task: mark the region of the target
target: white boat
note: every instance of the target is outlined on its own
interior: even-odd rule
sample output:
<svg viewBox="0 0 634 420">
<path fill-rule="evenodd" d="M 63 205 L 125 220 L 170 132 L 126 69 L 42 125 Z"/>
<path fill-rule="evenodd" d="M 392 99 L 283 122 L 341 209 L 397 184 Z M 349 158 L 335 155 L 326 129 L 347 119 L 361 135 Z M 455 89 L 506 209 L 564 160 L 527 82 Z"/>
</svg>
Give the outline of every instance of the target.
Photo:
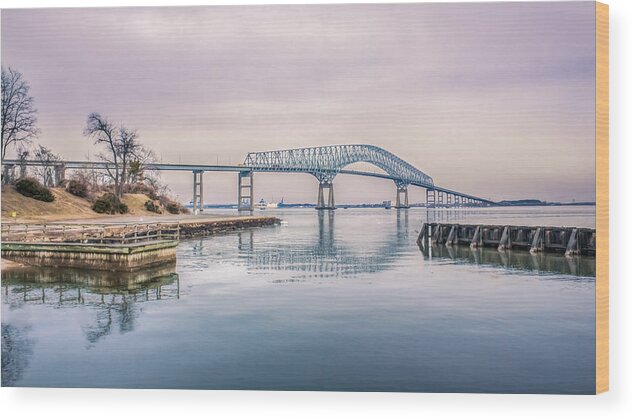
<svg viewBox="0 0 634 420">
<path fill-rule="evenodd" d="M 259 202 L 257 208 L 261 210 L 272 209 L 277 208 L 282 204 L 283 206 L 283 199 L 279 202 L 278 203 L 265 201 L 263 197 Z"/>
</svg>

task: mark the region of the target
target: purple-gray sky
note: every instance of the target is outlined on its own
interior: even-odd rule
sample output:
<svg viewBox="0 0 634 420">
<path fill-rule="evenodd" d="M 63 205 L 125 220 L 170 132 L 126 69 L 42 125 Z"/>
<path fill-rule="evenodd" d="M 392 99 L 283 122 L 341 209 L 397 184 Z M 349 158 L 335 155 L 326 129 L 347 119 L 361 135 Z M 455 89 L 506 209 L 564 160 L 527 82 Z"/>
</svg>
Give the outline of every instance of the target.
<svg viewBox="0 0 634 420">
<path fill-rule="evenodd" d="M 2 10 L 2 64 L 20 70 L 29 82 L 39 110 L 40 142 L 68 159 L 92 158 L 97 150 L 82 134 L 87 115 L 94 110 L 138 130 L 142 139 L 164 162 L 203 163 L 239 163 L 248 151 L 347 143 L 371 143 L 392 151 L 432 176 L 438 185 L 493 199 L 594 200 L 594 41 L 594 2 L 564 2 L 560 3 L 503 3 L 246 6 Z M 314 202 L 318 183 L 309 175 L 256 174 L 256 199 Z M 337 202 L 374 202 L 393 198 L 396 189 L 391 181 L 341 175 L 335 179 Z M 205 175 L 206 202 L 236 202 L 236 174 L 209 173 Z M 184 202 L 190 200 L 191 174 L 163 174 L 163 178 Z M 423 201 L 423 193 L 412 188 L 409 201 Z"/>
</svg>

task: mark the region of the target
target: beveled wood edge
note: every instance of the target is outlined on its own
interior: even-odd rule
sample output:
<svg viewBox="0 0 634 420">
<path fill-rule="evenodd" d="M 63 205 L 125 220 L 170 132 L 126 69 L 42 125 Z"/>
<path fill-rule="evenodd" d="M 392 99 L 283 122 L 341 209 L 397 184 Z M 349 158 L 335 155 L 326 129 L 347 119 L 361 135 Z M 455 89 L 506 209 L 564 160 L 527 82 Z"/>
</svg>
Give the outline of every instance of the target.
<svg viewBox="0 0 634 420">
<path fill-rule="evenodd" d="M 606 4 L 595 2 L 595 12 L 596 18 L 595 37 L 596 71 L 595 124 L 596 158 L 595 174 L 596 178 L 596 230 L 597 234 L 596 253 L 596 300 L 595 304 L 596 326 L 596 372 L 596 394 L 608 391 L 609 387 L 609 8 Z"/>
</svg>

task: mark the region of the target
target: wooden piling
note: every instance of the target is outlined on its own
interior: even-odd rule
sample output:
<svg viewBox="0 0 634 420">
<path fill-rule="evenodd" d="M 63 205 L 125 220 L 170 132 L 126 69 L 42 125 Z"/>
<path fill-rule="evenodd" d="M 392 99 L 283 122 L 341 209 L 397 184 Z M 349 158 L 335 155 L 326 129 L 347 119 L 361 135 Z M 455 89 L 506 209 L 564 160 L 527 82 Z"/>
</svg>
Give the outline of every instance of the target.
<svg viewBox="0 0 634 420">
<path fill-rule="evenodd" d="M 417 244 L 422 247 L 443 245 L 447 246 L 462 245 L 469 246 L 474 249 L 482 247 L 494 247 L 501 251 L 517 248 L 527 250 L 534 254 L 542 252 L 554 252 L 564 254 L 568 256 L 581 255 L 596 255 L 596 229 L 569 227 L 527 226 L 495 225 L 476 225 L 433 223 L 424 223 L 417 240 Z"/>
</svg>

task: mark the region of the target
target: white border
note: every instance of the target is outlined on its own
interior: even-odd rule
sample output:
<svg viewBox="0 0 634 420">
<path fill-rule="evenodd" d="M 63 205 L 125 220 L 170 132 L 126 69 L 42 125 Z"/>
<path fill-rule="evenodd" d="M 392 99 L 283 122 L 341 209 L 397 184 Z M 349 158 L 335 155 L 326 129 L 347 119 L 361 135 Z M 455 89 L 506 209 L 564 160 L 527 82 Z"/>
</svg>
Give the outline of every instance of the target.
<svg viewBox="0 0 634 420">
<path fill-rule="evenodd" d="M 30 418 L 49 420 L 58 418 L 67 420 L 76 418 L 86 420 L 139 418 L 156 420 L 188 418 L 192 417 L 262 419 L 302 418 L 323 420 L 334 418 L 419 418 L 424 414 L 443 419 L 521 419 L 572 418 L 576 420 L 593 419 L 634 418 L 634 364 L 627 359 L 633 354 L 632 307 L 634 303 L 631 269 L 629 262 L 632 244 L 626 242 L 626 234 L 634 233 L 631 215 L 634 201 L 628 191 L 634 183 L 634 134 L 632 124 L 634 112 L 634 90 L 631 76 L 634 72 L 634 3 L 630 0 L 610 0 L 610 170 L 611 193 L 610 208 L 610 309 L 611 391 L 601 396 L 486 395 L 478 394 L 426 394 L 278 392 L 198 391 L 61 389 L 36 389 L 4 388 L 0 390 L 0 415 L 3 419 Z M 91 0 L 90 6 L 139 6 L 178 5 L 177 1 L 151 0 L 145 1 Z M 26 0 L 0 0 L 0 8 L 27 7 L 50 7 L 53 2 Z M 304 3 L 299 1 L 226 1 L 216 2 L 189 0 L 181 5 L 231 4 Z M 86 2 L 57 0 L 53 5 L 68 7 L 87 6 Z M 377 1 L 345 1 L 345 3 L 377 3 Z M 311 1 L 308 3 L 342 3 L 335 1 Z"/>
</svg>

